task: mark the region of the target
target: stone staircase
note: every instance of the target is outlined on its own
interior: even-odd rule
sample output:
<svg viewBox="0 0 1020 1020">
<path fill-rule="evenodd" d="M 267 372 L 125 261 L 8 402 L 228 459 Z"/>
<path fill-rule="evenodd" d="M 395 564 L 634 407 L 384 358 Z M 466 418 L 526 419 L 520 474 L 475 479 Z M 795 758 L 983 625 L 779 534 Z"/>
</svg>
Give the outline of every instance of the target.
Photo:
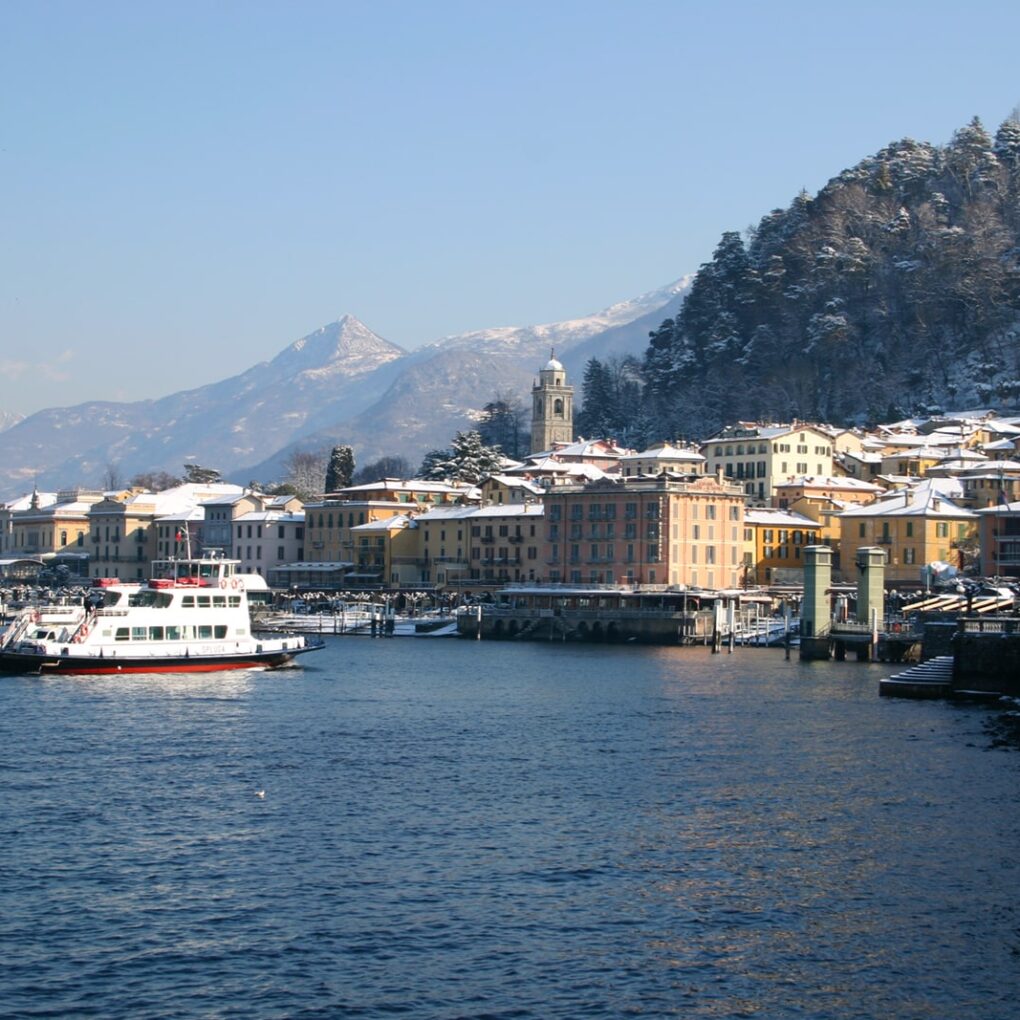
<svg viewBox="0 0 1020 1020">
<path fill-rule="evenodd" d="M 916 698 L 939 698 L 948 696 L 952 692 L 953 669 L 953 656 L 937 656 L 891 677 L 880 680 L 880 695 Z"/>
</svg>

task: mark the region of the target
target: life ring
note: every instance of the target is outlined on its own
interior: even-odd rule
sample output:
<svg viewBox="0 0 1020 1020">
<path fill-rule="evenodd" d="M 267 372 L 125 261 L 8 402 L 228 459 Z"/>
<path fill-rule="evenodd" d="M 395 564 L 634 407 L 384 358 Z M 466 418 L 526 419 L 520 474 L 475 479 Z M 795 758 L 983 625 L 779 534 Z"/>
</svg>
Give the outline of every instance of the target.
<svg viewBox="0 0 1020 1020">
<path fill-rule="evenodd" d="M 227 585 L 226 579 L 222 578 L 219 581 L 219 587 L 222 589 L 226 589 Z"/>
<path fill-rule="evenodd" d="M 239 589 L 239 582 L 237 577 L 233 577 L 231 580 L 231 588 L 235 590 Z"/>
</svg>

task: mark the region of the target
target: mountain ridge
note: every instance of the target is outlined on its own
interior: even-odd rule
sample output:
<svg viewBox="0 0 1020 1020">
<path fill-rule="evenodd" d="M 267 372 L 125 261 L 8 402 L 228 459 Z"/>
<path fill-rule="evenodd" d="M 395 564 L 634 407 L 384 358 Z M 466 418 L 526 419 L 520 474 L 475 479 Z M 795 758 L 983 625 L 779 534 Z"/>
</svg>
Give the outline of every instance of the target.
<svg viewBox="0 0 1020 1020">
<path fill-rule="evenodd" d="M 289 344 L 270 360 L 258 362 L 235 376 L 152 399 L 125 402 L 95 401 L 35 412 L 5 431 L 0 493 L 9 498 L 37 481 L 43 488 L 95 483 L 112 467 L 124 478 L 155 469 L 177 474 L 186 460 L 217 468 L 227 477 L 271 478 L 250 472 L 266 461 L 266 453 L 325 443 L 327 436 L 355 444 L 361 461 L 403 448 L 413 458 L 429 446 L 444 444 L 498 388 L 515 384 L 524 394 L 548 344 L 577 348 L 615 330 L 618 342 L 638 351 L 648 334 L 644 324 L 628 333 L 628 326 L 654 311 L 658 300 L 667 309 L 681 301 L 685 285 L 682 280 L 584 317 L 537 326 L 508 327 L 451 335 L 411 352 L 381 337 L 349 313 Z"/>
</svg>

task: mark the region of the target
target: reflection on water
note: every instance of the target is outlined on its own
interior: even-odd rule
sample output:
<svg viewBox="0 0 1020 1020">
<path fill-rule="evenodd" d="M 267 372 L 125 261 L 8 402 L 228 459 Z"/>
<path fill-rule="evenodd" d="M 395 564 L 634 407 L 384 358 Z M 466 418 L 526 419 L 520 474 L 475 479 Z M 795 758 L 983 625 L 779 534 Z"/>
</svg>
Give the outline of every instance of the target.
<svg viewBox="0 0 1020 1020">
<path fill-rule="evenodd" d="M 984 710 L 878 699 L 879 666 L 786 663 L 781 652 L 614 648 L 338 638 L 305 670 L 171 677 L 13 679 L 0 684 L 0 937 L 5 953 L 0 999 L 15 1014 L 131 1016 L 603 1017 L 1003 1017 L 1014 1015 L 1020 922 L 1017 912 L 1018 755 L 987 752 Z"/>
</svg>

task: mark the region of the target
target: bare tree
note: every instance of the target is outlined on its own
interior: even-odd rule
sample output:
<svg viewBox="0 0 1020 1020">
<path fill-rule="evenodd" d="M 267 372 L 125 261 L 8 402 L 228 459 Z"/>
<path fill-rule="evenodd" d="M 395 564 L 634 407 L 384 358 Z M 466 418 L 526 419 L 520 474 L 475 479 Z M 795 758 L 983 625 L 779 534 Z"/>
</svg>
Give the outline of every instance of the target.
<svg viewBox="0 0 1020 1020">
<path fill-rule="evenodd" d="M 305 501 L 321 495 L 325 490 L 325 482 L 328 458 L 325 451 L 302 451 L 294 450 L 284 462 L 285 482 L 292 486 L 296 493 Z"/>
<path fill-rule="evenodd" d="M 119 464 L 112 462 L 108 462 L 105 466 L 103 471 L 101 483 L 104 491 L 111 491 L 121 489 L 124 483 L 122 474 Z"/>
</svg>

